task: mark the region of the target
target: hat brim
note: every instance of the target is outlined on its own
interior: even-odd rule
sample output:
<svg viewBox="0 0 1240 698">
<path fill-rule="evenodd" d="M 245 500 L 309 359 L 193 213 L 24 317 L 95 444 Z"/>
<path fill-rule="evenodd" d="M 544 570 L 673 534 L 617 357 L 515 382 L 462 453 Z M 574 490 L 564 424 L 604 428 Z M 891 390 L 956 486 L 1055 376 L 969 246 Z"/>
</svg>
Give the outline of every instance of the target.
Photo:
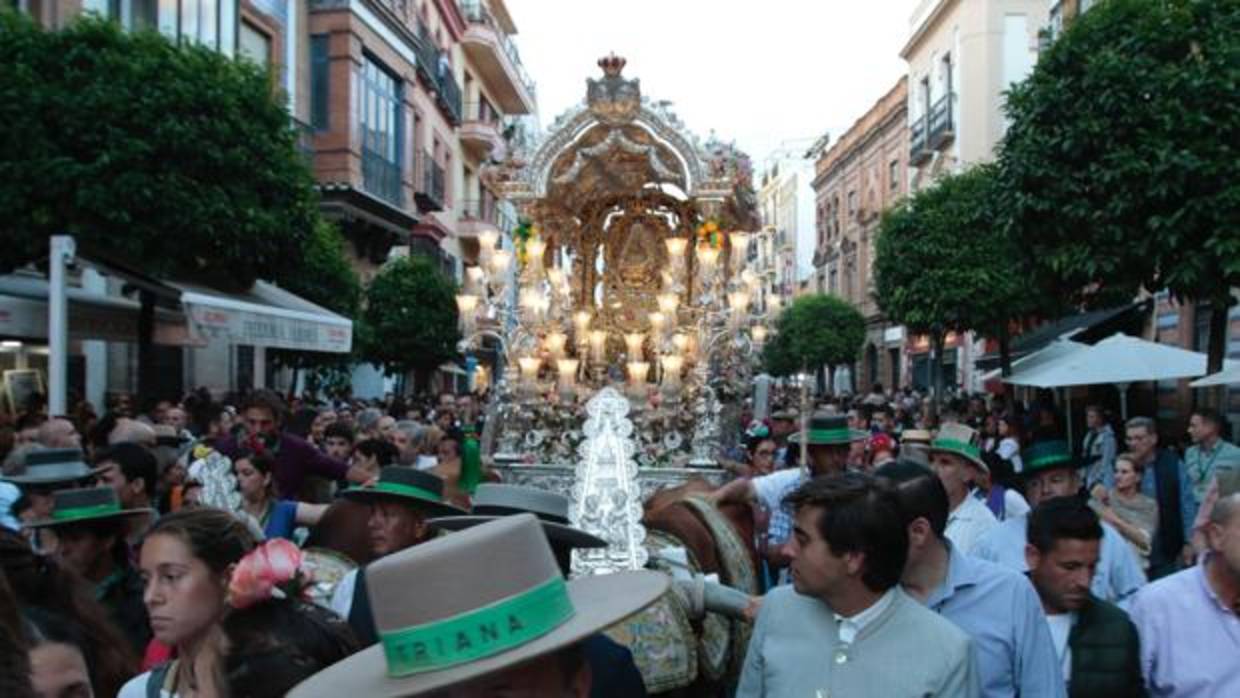
<svg viewBox="0 0 1240 698">
<path fill-rule="evenodd" d="M 89 523 L 132 516 L 155 514 L 155 510 L 150 508 L 140 508 L 136 509 L 128 509 L 96 515 L 79 517 L 70 519 L 43 519 L 22 524 L 27 528 L 40 528 L 61 527 L 84 523 Z"/>
<path fill-rule="evenodd" d="M 846 440 L 841 439 L 817 440 L 810 436 L 807 444 L 811 446 L 816 445 L 847 445 L 857 441 L 868 439 L 870 435 L 865 432 L 857 430 L 849 429 L 849 438 Z M 793 444 L 800 444 L 800 431 L 792 433 L 788 438 L 788 443 Z"/>
<path fill-rule="evenodd" d="M 568 590 L 575 612 L 572 618 L 545 635 L 509 651 L 441 670 L 397 678 L 388 677 L 382 644 L 374 645 L 321 671 L 292 689 L 287 695 L 293 698 L 352 696 L 415 696 L 459 684 L 514 667 L 572 645 L 638 612 L 653 603 L 667 591 L 670 583 L 667 574 L 651 571 L 637 571 L 585 577 L 568 582 Z"/>
<path fill-rule="evenodd" d="M 931 456 L 935 453 L 943 453 L 953 455 L 961 458 L 988 474 L 990 473 L 988 465 L 982 460 L 961 451 L 948 448 L 936 447 L 931 444 L 928 448 L 928 452 Z"/>
<path fill-rule="evenodd" d="M 437 516 L 445 517 L 463 515 L 467 514 L 466 510 L 451 504 L 415 496 L 363 487 L 345 489 L 336 496 L 340 498 L 365 504 L 370 504 L 378 500 L 397 501 L 418 507 Z"/>
<path fill-rule="evenodd" d="M 599 537 L 577 528 L 563 524 L 539 520 L 549 540 L 554 544 L 562 544 L 574 548 L 600 548 L 608 546 L 608 542 Z M 449 531 L 458 531 L 505 517 L 496 515 L 466 515 L 464 516 L 451 516 L 432 519 L 427 522 L 430 526 Z"/>
<path fill-rule="evenodd" d="M 0 480 L 9 482 L 18 485 L 52 485 L 75 482 L 94 477 L 104 470 L 104 466 L 92 468 L 82 464 L 83 471 L 78 474 L 65 474 L 43 477 L 24 475 L 13 475 L 0 477 Z"/>
</svg>

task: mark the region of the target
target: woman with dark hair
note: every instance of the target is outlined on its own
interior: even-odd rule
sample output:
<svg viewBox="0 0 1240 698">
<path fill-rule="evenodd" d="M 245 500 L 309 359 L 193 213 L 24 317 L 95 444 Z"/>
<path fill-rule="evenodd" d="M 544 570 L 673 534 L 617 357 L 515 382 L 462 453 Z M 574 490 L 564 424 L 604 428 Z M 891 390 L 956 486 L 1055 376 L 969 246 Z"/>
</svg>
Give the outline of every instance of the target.
<svg viewBox="0 0 1240 698">
<path fill-rule="evenodd" d="M 216 684 L 217 670 L 209 646 L 227 609 L 226 600 L 232 567 L 257 544 L 247 526 L 231 514 L 220 509 L 198 508 L 178 512 L 161 518 L 146 534 L 141 547 L 140 568 L 146 587 L 144 596 L 155 639 L 176 650 L 176 658 L 130 680 L 120 691 L 117 698 L 183 698 L 221 695 Z"/>
<path fill-rule="evenodd" d="M 94 698 L 95 694 L 106 695 L 94 688 L 92 648 L 81 629 L 65 617 L 37 606 L 22 609 L 22 633 L 28 655 L 30 683 L 34 694 L 40 698 Z"/>
<path fill-rule="evenodd" d="M 59 565 L 53 559 L 35 554 L 23 537 L 0 529 L 0 577 L 6 578 L 20 609 L 36 607 L 55 610 L 78 627 L 93 656 L 91 664 L 94 692 L 103 696 L 113 696 L 124 682 L 135 673 L 139 665 L 125 638 L 109 621 L 106 609 L 95 600 L 90 586 L 81 578 Z"/>
<path fill-rule="evenodd" d="M 363 469 L 374 477 L 378 476 L 381 468 L 394 464 L 398 456 L 398 450 L 393 444 L 385 440 L 374 438 L 361 441 L 354 446 L 353 457 L 353 466 Z"/>
<path fill-rule="evenodd" d="M 219 664 L 228 698 L 280 698 L 295 686 L 319 671 L 351 655 L 360 648 L 348 623 L 332 612 L 320 606 L 296 599 L 279 599 L 273 598 L 249 607 L 231 611 L 221 624 L 223 635 L 223 657 Z"/>
<path fill-rule="evenodd" d="M 294 529 L 298 526 L 313 526 L 319 522 L 328 505 L 280 499 L 276 495 L 272 473 L 275 463 L 271 456 L 243 450 L 233 458 L 233 467 L 242 499 L 242 507 L 259 525 L 267 539 L 278 537 L 292 540 Z"/>
<path fill-rule="evenodd" d="M 1004 415 L 999 418 L 998 425 L 998 445 L 995 451 L 999 458 L 1010 463 L 1014 472 L 1020 474 L 1023 470 L 1023 463 L 1020 456 L 1022 441 L 1021 421 L 1012 415 Z"/>
</svg>

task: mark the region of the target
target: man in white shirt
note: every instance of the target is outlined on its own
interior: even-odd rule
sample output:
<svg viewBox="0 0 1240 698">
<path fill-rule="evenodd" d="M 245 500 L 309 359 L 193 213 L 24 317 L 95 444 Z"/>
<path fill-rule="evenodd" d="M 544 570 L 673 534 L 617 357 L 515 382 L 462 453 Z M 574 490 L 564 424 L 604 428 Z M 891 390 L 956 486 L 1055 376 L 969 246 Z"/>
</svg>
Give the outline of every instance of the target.
<svg viewBox="0 0 1240 698">
<path fill-rule="evenodd" d="M 950 507 L 945 535 L 961 553 L 969 554 L 977 540 L 998 524 L 998 520 L 985 504 L 970 495 L 973 476 L 972 469 L 976 468 L 988 473 L 989 469 L 981 456 L 977 431 L 962 424 L 950 424 L 944 426 L 931 444 L 930 451 L 931 466 L 947 491 Z"/>
</svg>

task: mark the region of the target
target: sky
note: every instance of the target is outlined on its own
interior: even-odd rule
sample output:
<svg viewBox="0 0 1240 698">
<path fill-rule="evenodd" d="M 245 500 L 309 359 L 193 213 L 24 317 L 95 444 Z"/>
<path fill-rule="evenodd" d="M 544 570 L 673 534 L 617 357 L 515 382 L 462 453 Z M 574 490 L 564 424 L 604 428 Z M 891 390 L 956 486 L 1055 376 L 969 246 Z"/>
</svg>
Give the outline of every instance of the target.
<svg viewBox="0 0 1240 698">
<path fill-rule="evenodd" d="M 623 75 L 640 78 L 642 94 L 655 101 L 667 100 L 686 125 L 704 140 L 713 130 L 722 141 L 734 141 L 752 157 L 759 171 L 766 157 L 783 146 L 805 149 L 825 132 L 834 140 L 870 108 L 908 68 L 898 54 L 907 38 L 914 0 L 764 0 L 744 2 L 735 0 L 505 0 L 519 32 L 515 37 L 523 62 L 536 84 L 541 124 L 545 129 L 560 113 L 585 99 L 585 78 L 602 76 L 596 60 L 612 51 L 628 60 Z"/>
</svg>

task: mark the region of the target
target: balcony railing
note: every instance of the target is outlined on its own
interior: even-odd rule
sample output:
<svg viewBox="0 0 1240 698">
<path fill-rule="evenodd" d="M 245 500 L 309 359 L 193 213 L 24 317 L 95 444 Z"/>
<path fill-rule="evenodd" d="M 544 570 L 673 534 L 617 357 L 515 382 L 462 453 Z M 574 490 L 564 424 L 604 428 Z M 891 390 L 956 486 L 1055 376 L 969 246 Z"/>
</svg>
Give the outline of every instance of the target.
<svg viewBox="0 0 1240 698">
<path fill-rule="evenodd" d="M 438 82 L 437 101 L 444 110 L 453 125 L 459 125 L 462 118 L 462 92 L 452 73 L 446 70 L 439 75 Z"/>
<path fill-rule="evenodd" d="M 468 199 L 461 202 L 459 214 L 460 218 L 466 220 L 489 223 L 498 226 L 500 217 L 498 202 L 494 199 Z"/>
<path fill-rule="evenodd" d="M 435 211 L 443 211 L 445 202 L 445 174 L 443 166 L 436 162 L 430 153 L 423 152 L 419 158 L 419 168 L 421 176 L 420 184 L 415 194 L 418 209 L 424 212 Z"/>
<path fill-rule="evenodd" d="M 931 153 L 926 147 L 926 130 L 927 122 L 925 118 L 913 119 L 909 124 L 910 144 L 910 156 L 911 164 L 918 165 L 929 159 Z"/>
<path fill-rule="evenodd" d="M 480 122 L 489 124 L 498 130 L 502 130 L 503 126 L 501 117 L 497 110 L 487 102 L 480 101 L 466 101 L 463 106 L 463 120 L 471 122 Z"/>
<path fill-rule="evenodd" d="M 466 18 L 470 23 L 487 25 L 498 36 L 503 50 L 517 74 L 519 80 L 531 98 L 535 98 L 536 90 L 535 85 L 524 67 L 520 57 L 519 51 L 509 35 L 505 32 L 480 0 L 465 0 L 459 3 L 461 9 Z"/>
<path fill-rule="evenodd" d="M 363 186 L 366 191 L 398 207 L 403 206 L 402 195 L 401 174 L 399 165 L 387 159 L 381 154 L 367 148 L 363 147 L 362 152 L 362 164 Z"/>
<path fill-rule="evenodd" d="M 951 107 L 954 94 L 948 93 L 938 100 L 931 109 L 928 117 L 927 132 L 927 140 L 930 148 L 937 149 L 949 142 L 954 136 L 954 127 Z"/>
</svg>

